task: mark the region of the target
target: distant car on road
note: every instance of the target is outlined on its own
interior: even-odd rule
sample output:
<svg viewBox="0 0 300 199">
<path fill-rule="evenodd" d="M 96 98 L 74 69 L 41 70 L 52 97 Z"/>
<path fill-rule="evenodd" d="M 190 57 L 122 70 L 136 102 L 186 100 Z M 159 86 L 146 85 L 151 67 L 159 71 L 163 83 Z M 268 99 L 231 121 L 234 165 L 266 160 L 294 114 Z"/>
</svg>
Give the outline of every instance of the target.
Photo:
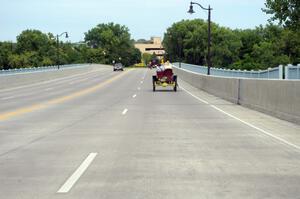
<svg viewBox="0 0 300 199">
<path fill-rule="evenodd" d="M 124 66 L 121 64 L 123 63 L 116 63 L 113 67 L 113 71 L 119 71 L 119 70 L 123 71 L 124 69 L 123 70 Z"/>
</svg>

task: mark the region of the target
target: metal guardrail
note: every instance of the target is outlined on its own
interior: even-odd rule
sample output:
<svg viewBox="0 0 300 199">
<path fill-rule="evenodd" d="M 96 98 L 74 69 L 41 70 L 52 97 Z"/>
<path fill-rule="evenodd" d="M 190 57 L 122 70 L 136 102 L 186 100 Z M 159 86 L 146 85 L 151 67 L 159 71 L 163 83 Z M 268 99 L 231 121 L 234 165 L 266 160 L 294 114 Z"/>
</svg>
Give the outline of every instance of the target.
<svg viewBox="0 0 300 199">
<path fill-rule="evenodd" d="M 0 70 L 0 76 L 6 75 L 10 75 L 22 73 L 27 73 L 44 72 L 58 70 L 57 67 L 58 66 L 42 66 L 44 67 L 40 67 L 24 68 L 16 69 Z M 88 64 L 70 64 L 66 65 L 60 65 L 60 69 L 59 70 L 69 69 L 74 68 L 86 66 Z"/>
<path fill-rule="evenodd" d="M 300 64 L 299 64 L 295 66 L 291 65 L 289 65 L 285 67 L 285 79 L 296 80 L 300 80 Z"/>
<path fill-rule="evenodd" d="M 274 68 L 270 68 L 267 70 L 261 70 L 257 71 L 251 70 L 253 71 L 241 70 L 235 70 L 219 68 L 211 68 L 211 75 L 225 77 L 236 77 L 249 78 L 270 79 L 283 79 L 283 66 L 281 65 L 278 67 Z M 180 66 L 184 69 L 189 70 L 193 72 L 204 74 L 207 74 L 207 67 L 183 63 L 181 63 Z M 174 63 L 172 64 L 178 67 L 179 68 L 179 63 Z"/>
</svg>

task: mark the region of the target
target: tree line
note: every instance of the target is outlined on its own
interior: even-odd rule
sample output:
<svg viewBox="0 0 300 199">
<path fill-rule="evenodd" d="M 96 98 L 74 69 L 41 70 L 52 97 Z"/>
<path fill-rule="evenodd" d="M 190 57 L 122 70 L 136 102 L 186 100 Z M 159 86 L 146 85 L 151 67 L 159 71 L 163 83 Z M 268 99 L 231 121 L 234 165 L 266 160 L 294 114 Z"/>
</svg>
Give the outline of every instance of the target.
<svg viewBox="0 0 300 199">
<path fill-rule="evenodd" d="M 229 28 L 223 27 L 213 23 L 211 36 L 212 38 L 211 55 L 213 66 L 220 67 L 238 69 L 265 69 L 271 67 L 275 67 L 281 64 L 290 64 L 300 63 L 300 32 L 296 31 L 276 25 L 271 24 L 264 26 L 260 26 L 254 29 L 238 30 L 233 30 Z M 195 20 L 185 20 L 175 23 L 169 28 L 165 34 L 163 43 L 167 53 L 167 58 L 174 62 L 175 61 L 180 61 L 200 65 L 207 65 L 207 41 L 208 37 L 207 30 L 208 23 L 202 20 L 199 19 Z"/>
<path fill-rule="evenodd" d="M 141 58 L 140 51 L 134 47 L 134 42 L 131 38 L 127 27 L 117 24 L 110 23 L 106 24 L 100 24 L 85 33 L 85 38 L 83 42 L 73 43 L 60 41 L 58 46 L 55 34 L 49 33 L 44 33 L 38 30 L 24 30 L 21 34 L 17 36 L 16 42 L 0 42 L 0 69 L 9 69 L 29 67 L 47 66 L 61 64 L 90 63 L 111 64 L 114 62 L 120 62 L 126 66 L 129 66 L 140 62 Z"/>
<path fill-rule="evenodd" d="M 212 23 L 212 39 L 211 54 L 213 66 L 234 69 L 265 69 L 271 67 L 275 67 L 281 64 L 296 64 L 300 63 L 300 0 L 266 0 L 265 4 L 266 8 L 262 9 L 265 13 L 272 15 L 268 25 L 264 26 L 259 26 L 254 29 L 239 30 L 222 27 L 215 23 Z M 184 20 L 175 23 L 166 31 L 163 42 L 165 48 L 167 53 L 166 57 L 172 61 L 180 61 L 193 64 L 202 65 L 207 65 L 207 57 L 208 23 L 202 20 Z M 272 24 L 273 21 L 278 21 L 279 25 Z"/>
</svg>

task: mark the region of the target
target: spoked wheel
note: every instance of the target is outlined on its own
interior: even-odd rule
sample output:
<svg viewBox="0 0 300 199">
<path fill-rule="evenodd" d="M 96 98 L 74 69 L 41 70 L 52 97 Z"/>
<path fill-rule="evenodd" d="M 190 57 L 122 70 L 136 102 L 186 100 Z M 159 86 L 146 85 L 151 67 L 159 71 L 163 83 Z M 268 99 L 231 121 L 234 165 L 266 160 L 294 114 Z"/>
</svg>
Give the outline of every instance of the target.
<svg viewBox="0 0 300 199">
<path fill-rule="evenodd" d="M 175 74 L 173 77 L 173 81 L 175 82 L 174 89 L 173 87 L 174 92 L 177 92 L 177 85 L 178 87 L 177 82 L 177 76 Z"/>
<path fill-rule="evenodd" d="M 153 92 L 157 91 L 156 90 L 155 81 L 156 83 L 156 76 L 153 76 L 152 80 L 153 86 Z"/>
</svg>

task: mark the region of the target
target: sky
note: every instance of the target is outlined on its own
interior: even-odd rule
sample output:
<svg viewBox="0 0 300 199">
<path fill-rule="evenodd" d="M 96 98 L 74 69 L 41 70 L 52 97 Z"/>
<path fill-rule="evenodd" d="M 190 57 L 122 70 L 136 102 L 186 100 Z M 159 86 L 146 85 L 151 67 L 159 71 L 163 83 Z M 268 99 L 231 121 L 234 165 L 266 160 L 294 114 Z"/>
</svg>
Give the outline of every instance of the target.
<svg viewBox="0 0 300 199">
<path fill-rule="evenodd" d="M 37 29 L 46 33 L 50 32 L 56 35 L 65 31 L 69 32 L 69 41 L 76 42 L 84 40 L 84 33 L 100 23 L 115 22 L 127 26 L 130 30 L 131 35 L 133 39 L 148 39 L 152 36 L 163 36 L 166 29 L 176 22 L 186 19 L 195 19 L 199 18 L 207 20 L 208 13 L 197 6 L 193 7 L 196 13 L 192 15 L 187 13 L 189 8 L 190 0 L 0 0 L 0 41 L 16 41 L 16 36 L 26 29 Z M 260 10 L 264 7 L 265 0 L 194 0 L 207 8 L 209 4 L 213 8 L 212 15 L 212 21 L 222 26 L 241 29 L 250 28 L 254 28 L 262 24 L 267 24 L 267 20 L 271 17 Z"/>
</svg>

